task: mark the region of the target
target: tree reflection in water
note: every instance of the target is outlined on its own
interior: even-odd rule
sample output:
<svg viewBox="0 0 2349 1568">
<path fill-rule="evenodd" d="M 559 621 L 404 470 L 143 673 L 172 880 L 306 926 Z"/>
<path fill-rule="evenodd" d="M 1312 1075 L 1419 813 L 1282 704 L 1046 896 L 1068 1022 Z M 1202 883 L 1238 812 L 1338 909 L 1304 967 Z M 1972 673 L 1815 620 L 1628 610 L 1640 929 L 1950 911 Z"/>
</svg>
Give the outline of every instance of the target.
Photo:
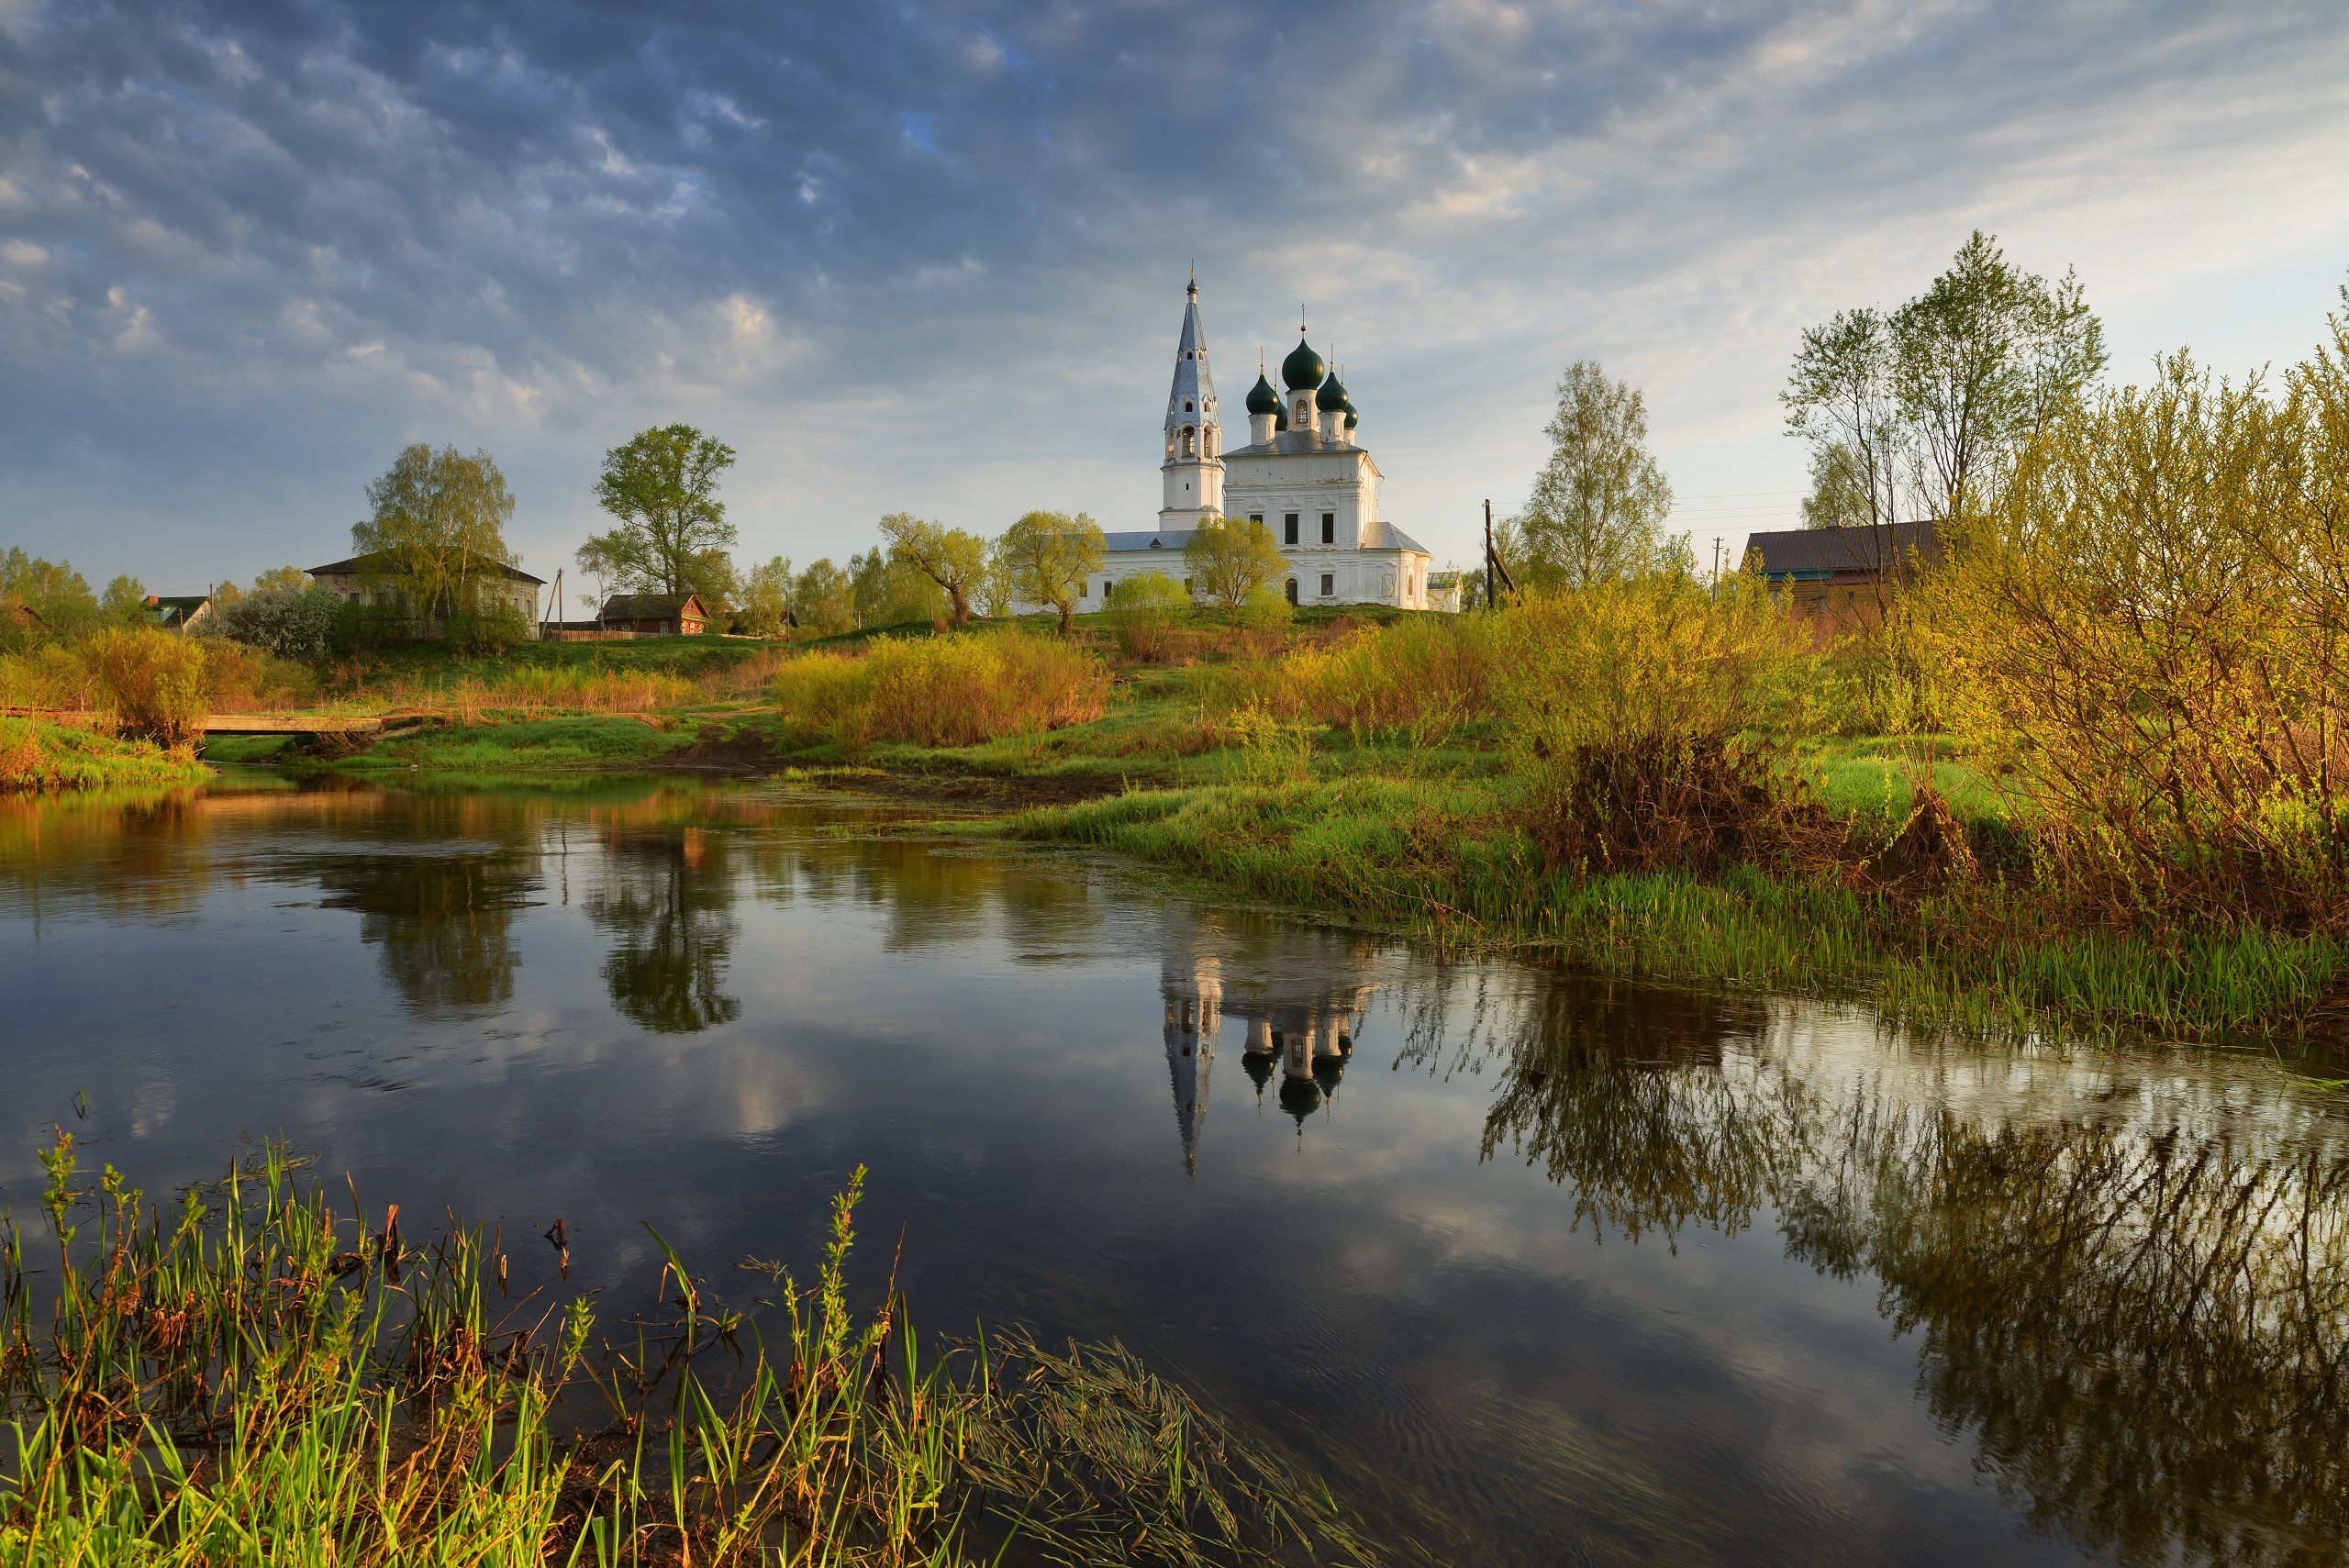
<svg viewBox="0 0 2349 1568">
<path fill-rule="evenodd" d="M 656 1034 L 696 1032 L 740 1017 L 741 1002 L 724 989 L 723 977 L 739 926 L 729 909 L 734 895 L 728 862 L 730 841 L 725 834 L 689 827 L 614 829 L 606 845 L 598 880 L 581 901 L 586 919 L 614 939 L 601 972 L 618 1013 Z"/>
<path fill-rule="evenodd" d="M 1508 997 L 1476 996 L 1465 1028 L 1447 1004 L 1419 1001 L 1404 1060 L 1439 1067 L 1438 1051 L 1465 1051 L 1499 1073 L 1482 1141 L 1487 1158 L 1513 1152 L 1574 1193 L 1578 1216 L 1631 1240 L 1699 1225 L 1731 1232 L 1776 1217 L 1788 1253 L 1838 1277 L 1875 1277 L 1885 1318 L 1917 1341 L 1921 1395 L 1950 1435 L 1969 1437 L 1998 1485 L 2038 1525 L 2121 1562 L 2281 1563 L 2335 1561 L 2349 1532 L 2349 1449 L 2341 1441 L 2349 1377 L 2349 1158 L 2335 1138 L 2276 1137 L 2255 1146 L 2221 1122 L 2194 1133 L 2157 1097 L 2123 1084 L 2034 1118 L 1987 1117 L 1926 1100 L 1893 1072 L 1836 1074 L 1770 1035 L 1769 1006 L 1562 985 Z M 1887 1039 L 1881 1048 L 1897 1071 L 1906 1048 Z"/>
</svg>

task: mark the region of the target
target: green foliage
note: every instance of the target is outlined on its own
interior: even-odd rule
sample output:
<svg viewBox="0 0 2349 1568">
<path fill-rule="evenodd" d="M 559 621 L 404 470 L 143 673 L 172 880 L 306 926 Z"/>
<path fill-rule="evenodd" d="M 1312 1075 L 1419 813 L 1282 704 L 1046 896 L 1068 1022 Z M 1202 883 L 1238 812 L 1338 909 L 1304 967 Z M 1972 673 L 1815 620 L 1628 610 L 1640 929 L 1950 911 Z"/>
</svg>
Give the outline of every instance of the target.
<svg viewBox="0 0 2349 1568">
<path fill-rule="evenodd" d="M 607 452 L 595 491 L 598 505 L 617 520 L 614 528 L 590 537 L 576 553 L 581 570 L 617 591 L 680 595 L 706 590 L 723 598 L 731 585 L 725 553 L 737 536 L 717 493 L 719 480 L 735 460 L 733 449 L 681 422 L 648 429 Z"/>
<path fill-rule="evenodd" d="M 1288 567 L 1270 529 L 1261 522 L 1244 518 L 1208 518 L 1197 528 L 1185 547 L 1184 561 L 1195 596 L 1222 606 L 1235 625 L 1252 593 L 1280 583 Z"/>
<path fill-rule="evenodd" d="M 820 558 L 799 573 L 794 583 L 792 597 L 798 630 L 807 637 L 840 636 L 855 628 L 858 623 L 853 579 L 827 558 Z"/>
<path fill-rule="evenodd" d="M 795 582 L 789 560 L 779 555 L 753 567 L 743 578 L 737 620 L 740 630 L 749 635 L 768 638 L 780 638 L 791 628 Z"/>
<path fill-rule="evenodd" d="M 351 529 L 355 554 L 378 558 L 370 575 L 405 599 L 410 615 L 418 624 L 473 608 L 498 581 L 496 569 L 515 562 L 503 535 L 516 504 L 495 462 L 485 450 L 464 456 L 450 446 L 437 451 L 419 442 L 404 449 L 386 473 L 366 487 L 372 515 Z M 216 601 L 234 595 L 233 584 L 216 589 Z"/>
<path fill-rule="evenodd" d="M 948 597 L 950 620 L 956 628 L 969 624 L 972 595 L 988 568 L 986 542 L 968 532 L 902 513 L 885 515 L 879 522 L 892 564 L 902 563 L 934 584 Z"/>
<path fill-rule="evenodd" d="M 1520 818 L 1552 866 L 1626 869 L 1684 867 L 1706 870 L 1770 851 L 1769 829 L 1785 799 L 1787 750 L 1807 719 L 1808 639 L 1757 579 L 1736 573 L 1713 595 L 1681 573 L 1653 573 L 1565 593 L 1533 590 L 1497 625 L 1494 683 L 1516 773 L 1525 784 Z"/>
<path fill-rule="evenodd" d="M 930 625 L 948 621 L 952 605 L 943 588 L 909 562 L 892 557 L 885 548 L 877 547 L 849 558 L 848 578 L 852 593 L 853 628 L 875 628 L 915 624 Z"/>
<path fill-rule="evenodd" d="M 1106 611 L 1120 651 L 1130 658 L 1150 662 L 1165 657 L 1174 627 L 1188 614 L 1193 601 L 1181 584 L 1163 573 L 1153 571 L 1135 574 L 1117 582 Z"/>
<path fill-rule="evenodd" d="M 1521 587 L 1540 584 L 1576 586 L 1634 575 L 1657 566 L 1664 546 L 1662 528 L 1671 506 L 1671 488 L 1647 447 L 1647 421 L 1642 394 L 1611 378 L 1593 361 L 1577 361 L 1568 368 L 1557 387 L 1558 407 L 1544 430 L 1553 449 L 1523 511 L 1513 520 L 1518 551 L 1504 558 Z"/>
<path fill-rule="evenodd" d="M 1282 590 L 1268 583 L 1252 588 L 1244 597 L 1237 612 L 1237 623 L 1247 631 L 1274 638 L 1286 631 L 1296 619 L 1296 607 L 1291 605 Z"/>
<path fill-rule="evenodd" d="M 484 602 L 472 608 L 457 610 L 447 617 L 442 628 L 442 639 L 454 652 L 473 655 L 499 652 L 529 639 L 532 628 L 518 606 L 507 602 Z"/>
<path fill-rule="evenodd" d="M 47 637 L 70 636 L 98 618 L 98 603 L 87 582 L 66 562 L 54 562 L 29 555 L 20 547 L 11 547 L 0 554 L 0 648 L 22 646 Z M 38 617 L 38 625 L 24 628 L 10 612 L 21 605 Z"/>
<path fill-rule="evenodd" d="M 817 651 L 791 659 L 777 671 L 771 687 L 784 735 L 795 746 L 827 742 L 852 751 L 881 740 L 930 746 L 962 746 L 1008 735 L 1033 734 L 1100 717 L 1110 691 L 1108 673 L 1097 657 L 1065 642 L 1011 629 L 920 639 L 878 639 L 861 653 Z"/>
<path fill-rule="evenodd" d="M 185 752 L 171 752 L 148 742 L 110 738 L 81 728 L 0 717 L 0 795 L 45 791 L 181 786 L 200 783 L 207 776 L 206 770 Z"/>
<path fill-rule="evenodd" d="M 1102 566 L 1106 545 L 1104 533 L 1089 516 L 1033 510 L 1016 520 L 996 543 L 994 552 L 994 576 L 1010 600 L 1050 606 L 1057 611 L 1063 635 L 1070 630 L 1080 587 Z"/>
<path fill-rule="evenodd" d="M 126 574 L 117 576 L 109 582 L 99 601 L 99 616 L 110 624 L 128 626 L 144 623 L 148 618 L 145 586 L 136 578 Z"/>
<path fill-rule="evenodd" d="M 200 629 L 291 661 L 317 663 L 334 650 L 346 606 L 339 595 L 322 587 L 285 586 L 282 581 L 256 588 L 226 608 L 217 608 Z"/>
<path fill-rule="evenodd" d="M 2154 384 L 2118 390 L 2061 415 L 2021 451 L 1998 504 L 1958 531 L 1950 562 L 1928 585 L 1925 616 L 1952 682 L 1954 713 L 1970 740 L 2011 764 L 2030 793 L 2043 842 L 2078 892 L 2109 900 L 2132 919 L 2162 926 L 2184 913 L 2340 930 L 2349 924 L 2349 697 L 2342 680 L 2349 640 L 2349 533 L 2341 527 L 2349 429 L 2320 355 L 2279 406 L 2256 382 L 2217 381 L 2182 353 L 2163 361 Z"/>
<path fill-rule="evenodd" d="M 205 640 L 146 628 L 105 627 L 91 634 L 81 652 L 95 676 L 100 702 L 128 735 L 170 748 L 189 742 L 208 708 Z"/>
<path fill-rule="evenodd" d="M 861 1167 L 836 1205 L 829 1241 L 806 1287 L 782 1263 L 745 1262 L 774 1283 L 763 1317 L 731 1307 L 648 1225 L 661 1264 L 616 1342 L 599 1339 L 596 1303 L 577 1296 L 504 1314 L 507 1258 L 478 1229 L 406 1236 L 393 1204 L 382 1221 L 345 1215 L 276 1148 L 165 1207 L 108 1168 L 93 1184 L 64 1133 L 39 1153 L 51 1253 L 46 1312 L 37 1318 L 19 1225 L 0 1217 L 0 1562 L 131 1562 L 173 1568 L 282 1560 L 290 1548 L 351 1568 L 435 1562 L 522 1568 L 554 1562 L 882 1568 L 1000 1561 L 995 1543 L 1026 1537 L 1052 1561 L 1212 1568 L 1279 1560 L 1294 1545 L 1320 1563 L 1372 1561 L 1319 1483 L 1275 1459 L 1110 1344 L 1047 1350 L 1019 1331 L 943 1347 L 918 1335 L 893 1287 L 865 1314 L 849 1277 Z M 558 1418 L 562 1408 L 607 1413 L 609 1422 Z M 703 1351 L 723 1349 L 727 1372 L 712 1374 Z"/>
<path fill-rule="evenodd" d="M 1782 400 L 1791 431 L 1813 442 L 1813 493 L 1805 508 L 1807 520 L 1887 524 L 1920 517 L 1944 519 L 1994 505 L 2017 452 L 2040 428 L 2081 403 L 2107 361 L 2100 322 L 2088 308 L 2075 275 L 2052 284 L 2007 261 L 1992 238 L 1976 230 L 1924 293 L 1891 313 L 1865 307 L 1845 311 L 1805 332 Z"/>
</svg>

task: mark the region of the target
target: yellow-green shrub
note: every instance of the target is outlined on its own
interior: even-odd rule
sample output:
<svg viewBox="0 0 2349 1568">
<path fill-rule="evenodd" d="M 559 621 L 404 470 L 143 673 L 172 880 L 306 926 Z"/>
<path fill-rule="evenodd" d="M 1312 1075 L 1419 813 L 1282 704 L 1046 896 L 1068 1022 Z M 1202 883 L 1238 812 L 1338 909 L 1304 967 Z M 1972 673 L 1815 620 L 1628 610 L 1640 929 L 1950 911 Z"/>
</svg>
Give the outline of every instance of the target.
<svg viewBox="0 0 2349 1568">
<path fill-rule="evenodd" d="M 108 627 L 95 631 L 81 646 L 81 654 L 95 678 L 98 707 L 111 714 L 124 731 L 170 748 L 192 740 L 210 705 L 206 675 L 206 644 L 200 639 L 145 628 Z"/>
<path fill-rule="evenodd" d="M 1191 610 L 1191 597 L 1179 583 L 1163 572 L 1140 573 L 1117 584 L 1106 612 L 1121 651 L 1129 658 L 1152 662 L 1164 657 L 1170 648 L 1174 628 Z"/>
<path fill-rule="evenodd" d="M 1490 684 L 1512 761 L 1524 784 L 1522 823 L 1552 864 L 1612 869 L 1709 868 L 1757 852 L 1784 806 L 1787 747 L 1808 720 L 1809 638 L 1759 581 L 1741 573 L 1725 581 L 1717 596 L 1680 573 L 1665 572 L 1569 589 L 1534 590 L 1491 623 Z"/>
<path fill-rule="evenodd" d="M 1306 689 L 1310 711 L 1322 721 L 1345 727 L 1359 738 L 1376 731 L 1400 734 L 1418 746 L 1440 745 L 1462 724 L 1480 717 L 1489 706 L 1493 617 L 1423 614 L 1357 635 L 1316 658 L 1301 651 L 1285 659 Z"/>
<path fill-rule="evenodd" d="M 772 687 L 786 739 L 800 744 L 825 740 L 853 749 L 877 740 L 938 746 L 969 745 L 1005 736 L 1034 733 L 1098 717 L 1105 709 L 1110 683 L 1108 670 L 1096 656 L 1065 642 L 1012 629 L 904 640 L 882 638 L 863 653 L 816 651 L 791 661 L 777 673 Z"/>
<path fill-rule="evenodd" d="M 2216 382 L 2182 355 L 2165 362 L 2154 385 L 2117 391 L 2055 422 L 2023 453 L 1998 506 L 1954 529 L 1948 562 L 1929 584 L 1924 605 L 1961 734 L 2025 781 L 2054 868 L 2130 914 L 2165 919 L 2180 910 L 2322 925 L 2349 920 L 2349 695 L 2343 684 L 2349 635 L 2349 386 L 2324 358 L 2296 374 L 2293 395 L 2279 405 L 2255 383 Z"/>
</svg>

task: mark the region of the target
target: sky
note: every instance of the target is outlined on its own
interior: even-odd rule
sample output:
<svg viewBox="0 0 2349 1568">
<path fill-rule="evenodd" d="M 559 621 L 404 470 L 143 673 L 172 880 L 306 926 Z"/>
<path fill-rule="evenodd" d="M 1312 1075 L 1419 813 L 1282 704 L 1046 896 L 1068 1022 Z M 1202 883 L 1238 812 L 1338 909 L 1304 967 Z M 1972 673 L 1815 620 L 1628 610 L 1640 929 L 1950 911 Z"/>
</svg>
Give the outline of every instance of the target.
<svg viewBox="0 0 2349 1568">
<path fill-rule="evenodd" d="M 2340 0 L 1575 0 L 1553 5 L 1447 0 L 629 5 L 586 0 L 0 2 L 0 540 L 167 592 L 344 556 L 367 483 L 412 440 L 490 450 L 518 496 L 508 541 L 547 579 L 599 522 L 592 488 L 602 453 L 649 424 L 691 421 L 739 452 L 725 486 L 740 560 L 845 558 L 898 509 L 992 535 L 1026 509 L 1085 510 L 1108 528 L 1150 526 L 1184 283 L 1196 262 L 1213 369 L 1230 409 L 1305 320 L 1341 368 L 1384 481 L 1381 511 L 1447 561 L 1474 563 L 1484 500 L 1506 514 L 1529 491 L 1559 373 L 1586 357 L 1643 391 L 1652 442 L 1697 548 L 1798 520 L 1806 462 L 1776 400 L 1801 329 L 1840 309 L 1917 294 L 1976 227 L 2032 272 L 2078 271 L 2124 380 L 2180 345 L 2236 373 L 2304 357 L 2349 279 L 2349 7 Z"/>
</svg>

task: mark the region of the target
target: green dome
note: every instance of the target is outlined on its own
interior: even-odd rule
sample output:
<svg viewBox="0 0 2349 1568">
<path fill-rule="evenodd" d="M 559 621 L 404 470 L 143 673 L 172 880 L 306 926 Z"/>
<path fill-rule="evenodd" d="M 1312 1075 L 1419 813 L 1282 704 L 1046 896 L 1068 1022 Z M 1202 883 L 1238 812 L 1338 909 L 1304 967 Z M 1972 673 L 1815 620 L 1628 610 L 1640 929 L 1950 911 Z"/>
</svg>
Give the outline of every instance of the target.
<svg viewBox="0 0 2349 1568">
<path fill-rule="evenodd" d="M 1337 376 L 1333 373 L 1320 386 L 1315 400 L 1316 408 L 1323 412 L 1342 411 L 1349 406 L 1346 392 Z"/>
<path fill-rule="evenodd" d="M 1301 338 L 1300 343 L 1285 359 L 1281 367 L 1285 384 L 1291 389 L 1318 387 L 1327 375 L 1327 368 L 1321 357 Z"/>
<path fill-rule="evenodd" d="M 1247 395 L 1246 409 L 1251 416 L 1269 414 L 1277 415 L 1282 411 L 1281 400 L 1278 394 L 1261 372 L 1259 378 Z"/>
<path fill-rule="evenodd" d="M 1345 428 L 1351 431 L 1358 426 L 1358 415 L 1350 409 L 1349 410 L 1343 422 Z"/>
<path fill-rule="evenodd" d="M 1288 420 L 1285 410 L 1276 409 L 1275 415 L 1275 431 L 1285 430 L 1288 428 Z"/>
</svg>

